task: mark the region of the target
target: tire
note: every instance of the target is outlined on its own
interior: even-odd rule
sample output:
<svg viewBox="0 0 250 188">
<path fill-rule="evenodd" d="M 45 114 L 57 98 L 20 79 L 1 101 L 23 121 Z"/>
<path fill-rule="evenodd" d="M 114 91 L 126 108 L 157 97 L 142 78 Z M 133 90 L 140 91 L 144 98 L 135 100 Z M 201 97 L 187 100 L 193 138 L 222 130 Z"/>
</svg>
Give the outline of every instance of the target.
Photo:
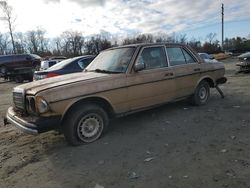
<svg viewBox="0 0 250 188">
<path fill-rule="evenodd" d="M 28 81 L 31 82 L 33 81 L 33 76 L 31 75 L 28 76 Z"/>
<path fill-rule="evenodd" d="M 0 68 L 0 72 L 3 76 L 4 75 L 7 73 L 7 68 L 5 66 L 1 66 Z"/>
<path fill-rule="evenodd" d="M 15 82 L 18 83 L 23 83 L 24 79 L 24 77 L 20 75 L 19 75 L 15 77 Z"/>
<path fill-rule="evenodd" d="M 210 87 L 208 82 L 206 81 L 201 81 L 197 87 L 196 88 L 194 93 L 192 97 L 192 102 L 193 104 L 198 106 L 207 104 L 208 101 L 210 96 Z"/>
<path fill-rule="evenodd" d="M 71 111 L 67 115 L 64 120 L 62 126 L 63 133 L 65 138 L 68 143 L 74 146 L 80 145 L 86 143 L 90 143 L 95 141 L 100 138 L 103 133 L 106 132 L 108 126 L 109 120 L 108 116 L 104 109 L 99 106 L 95 104 L 82 104 L 84 105 L 79 105 L 77 106 Z"/>
</svg>

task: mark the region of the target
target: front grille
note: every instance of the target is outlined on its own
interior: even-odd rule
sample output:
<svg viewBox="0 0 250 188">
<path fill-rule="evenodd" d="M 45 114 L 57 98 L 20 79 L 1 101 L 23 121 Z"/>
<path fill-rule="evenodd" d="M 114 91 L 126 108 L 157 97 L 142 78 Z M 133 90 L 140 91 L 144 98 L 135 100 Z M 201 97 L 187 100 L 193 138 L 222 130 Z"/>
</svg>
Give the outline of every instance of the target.
<svg viewBox="0 0 250 188">
<path fill-rule="evenodd" d="M 14 106 L 18 109 L 24 110 L 25 108 L 24 98 L 24 94 L 19 92 L 13 92 L 13 100 Z"/>
</svg>

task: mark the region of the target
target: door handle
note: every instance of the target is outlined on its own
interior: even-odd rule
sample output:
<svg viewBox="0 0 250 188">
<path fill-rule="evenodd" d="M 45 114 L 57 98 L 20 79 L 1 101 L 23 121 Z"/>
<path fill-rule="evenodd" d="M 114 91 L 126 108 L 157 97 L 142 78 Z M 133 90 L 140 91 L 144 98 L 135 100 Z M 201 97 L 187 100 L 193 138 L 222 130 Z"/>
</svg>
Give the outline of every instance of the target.
<svg viewBox="0 0 250 188">
<path fill-rule="evenodd" d="M 165 77 L 173 76 L 174 75 L 173 72 L 167 72 L 169 73 L 165 73 Z"/>
<path fill-rule="evenodd" d="M 200 71 L 202 69 L 198 68 L 195 68 L 194 71 Z"/>
</svg>

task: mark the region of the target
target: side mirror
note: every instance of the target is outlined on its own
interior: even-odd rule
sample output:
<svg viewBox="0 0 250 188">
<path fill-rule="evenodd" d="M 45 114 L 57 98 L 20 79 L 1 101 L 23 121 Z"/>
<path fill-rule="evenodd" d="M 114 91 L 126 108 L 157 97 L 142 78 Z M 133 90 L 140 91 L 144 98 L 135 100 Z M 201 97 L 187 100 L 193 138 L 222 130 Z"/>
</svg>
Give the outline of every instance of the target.
<svg viewBox="0 0 250 188">
<path fill-rule="evenodd" d="M 134 65 L 134 71 L 137 72 L 142 70 L 145 69 L 145 64 L 143 63 L 138 63 Z"/>
</svg>

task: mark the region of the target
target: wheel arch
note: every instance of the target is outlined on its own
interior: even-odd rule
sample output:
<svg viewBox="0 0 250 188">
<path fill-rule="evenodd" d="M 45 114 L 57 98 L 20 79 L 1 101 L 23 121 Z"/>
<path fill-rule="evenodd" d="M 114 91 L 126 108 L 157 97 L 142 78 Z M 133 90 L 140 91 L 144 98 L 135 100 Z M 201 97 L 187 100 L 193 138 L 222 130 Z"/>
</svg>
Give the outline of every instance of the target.
<svg viewBox="0 0 250 188">
<path fill-rule="evenodd" d="M 78 99 L 80 100 L 75 101 L 71 104 L 68 107 L 64 112 L 61 119 L 61 123 L 62 123 L 69 113 L 74 110 L 77 106 L 82 105 L 89 103 L 98 105 L 104 109 L 107 113 L 108 117 L 111 117 L 115 115 L 114 110 L 110 102 L 106 99 L 102 97 L 96 96 L 89 96 L 91 97 L 84 98 Z"/>
<path fill-rule="evenodd" d="M 216 85 L 215 81 L 209 76 L 205 76 L 201 78 L 200 78 L 196 85 L 196 87 L 203 81 L 209 82 L 208 83 L 210 87 L 210 88 L 214 88 Z"/>
</svg>

